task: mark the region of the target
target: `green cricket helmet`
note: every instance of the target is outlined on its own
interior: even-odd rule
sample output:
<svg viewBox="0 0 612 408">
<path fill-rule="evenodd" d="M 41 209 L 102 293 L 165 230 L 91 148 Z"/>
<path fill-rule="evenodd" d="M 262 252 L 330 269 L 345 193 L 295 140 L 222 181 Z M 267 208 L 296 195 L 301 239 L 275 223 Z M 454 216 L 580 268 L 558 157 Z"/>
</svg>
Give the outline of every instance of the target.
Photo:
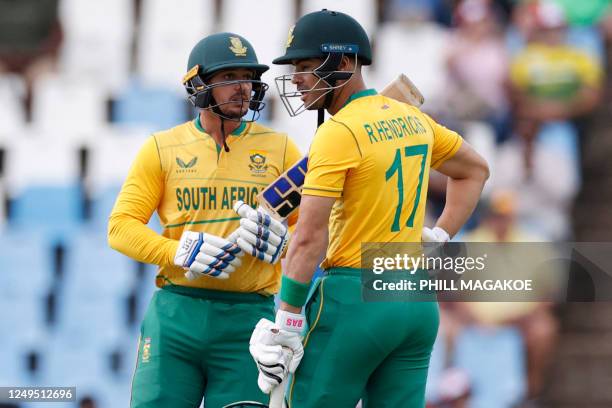
<svg viewBox="0 0 612 408">
<path fill-rule="evenodd" d="M 355 53 L 363 65 L 371 65 L 372 55 L 370 43 L 367 34 L 363 28 L 353 17 L 340 12 L 323 9 L 323 10 L 307 14 L 301 17 L 294 26 L 290 28 L 284 55 L 273 60 L 273 64 L 290 64 L 295 60 L 314 58 L 326 59 L 331 52 Z"/>
<path fill-rule="evenodd" d="M 253 113 L 251 121 L 256 119 L 265 105 L 263 101 L 268 85 L 261 81 L 262 74 L 270 68 L 266 65 L 259 63 L 254 49 L 248 40 L 237 34 L 225 32 L 207 36 L 198 42 L 191 51 L 188 59 L 187 72 L 183 78 L 182 82 L 188 94 L 188 98 L 193 105 L 201 109 L 210 109 L 216 114 L 230 120 L 236 120 L 236 118 L 225 117 L 219 108 L 224 104 L 217 104 L 212 96 L 212 88 L 247 82 L 252 83 L 252 93 L 249 99 L 243 101 Z M 208 83 L 211 77 L 221 70 L 244 68 L 253 70 L 253 80 L 236 80 L 221 82 L 213 84 Z"/>
<path fill-rule="evenodd" d="M 363 65 L 370 65 L 372 61 L 372 55 L 370 43 L 367 34 L 361 25 L 353 18 L 345 13 L 323 9 L 323 10 L 307 14 L 301 17 L 289 31 L 285 49 L 285 54 L 273 60 L 273 64 L 291 64 L 296 61 L 313 58 L 318 58 L 322 60 L 322 64 L 311 72 L 319 78 L 317 84 L 309 90 L 304 91 L 290 90 L 294 73 L 280 76 L 274 79 L 282 101 L 290 116 L 295 116 L 307 110 L 324 96 L 326 108 L 331 102 L 333 90 L 344 85 L 336 86 L 337 80 L 348 80 L 356 71 L 340 71 L 338 68 L 344 55 L 352 57 Z M 292 101 L 302 96 L 302 92 L 311 91 L 315 89 L 327 91 L 308 105 L 293 106 Z M 322 89 L 319 85 L 322 80 L 328 85 Z"/>
</svg>

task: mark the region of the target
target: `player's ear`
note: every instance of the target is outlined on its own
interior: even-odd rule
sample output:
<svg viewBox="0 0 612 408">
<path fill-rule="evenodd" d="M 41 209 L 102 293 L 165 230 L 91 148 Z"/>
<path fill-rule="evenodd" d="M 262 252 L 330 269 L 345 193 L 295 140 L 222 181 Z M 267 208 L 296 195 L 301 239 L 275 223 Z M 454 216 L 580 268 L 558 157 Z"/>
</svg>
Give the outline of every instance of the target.
<svg viewBox="0 0 612 408">
<path fill-rule="evenodd" d="M 352 71 L 356 68 L 355 65 L 355 60 L 354 56 L 348 55 L 343 55 L 338 68 L 339 71 Z"/>
</svg>

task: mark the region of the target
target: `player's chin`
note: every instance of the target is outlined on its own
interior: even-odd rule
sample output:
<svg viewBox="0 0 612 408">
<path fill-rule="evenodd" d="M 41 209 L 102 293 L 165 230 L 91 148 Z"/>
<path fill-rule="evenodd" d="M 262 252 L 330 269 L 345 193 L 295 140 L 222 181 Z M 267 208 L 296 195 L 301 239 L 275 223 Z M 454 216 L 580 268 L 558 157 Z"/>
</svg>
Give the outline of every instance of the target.
<svg viewBox="0 0 612 408">
<path fill-rule="evenodd" d="M 237 104 L 236 106 L 228 105 L 224 107 L 225 108 L 221 110 L 224 115 L 234 120 L 239 120 L 248 113 L 248 107 L 243 105 Z"/>
<path fill-rule="evenodd" d="M 307 110 L 316 110 L 322 108 L 324 104 L 324 99 L 320 97 L 321 96 L 314 93 L 308 93 L 310 94 L 306 94 L 304 98 L 302 99 L 303 103 Z"/>
</svg>

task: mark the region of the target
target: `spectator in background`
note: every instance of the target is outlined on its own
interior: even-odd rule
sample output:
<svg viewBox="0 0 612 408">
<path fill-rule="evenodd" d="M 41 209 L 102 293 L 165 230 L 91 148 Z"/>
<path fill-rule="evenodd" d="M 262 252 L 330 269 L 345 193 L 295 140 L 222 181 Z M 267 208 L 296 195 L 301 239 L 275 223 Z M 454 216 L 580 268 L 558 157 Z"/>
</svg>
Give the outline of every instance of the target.
<svg viewBox="0 0 612 408">
<path fill-rule="evenodd" d="M 539 121 L 568 120 L 579 118 L 593 111 L 600 99 L 603 70 L 601 64 L 592 56 L 575 47 L 566 44 L 566 19 L 563 9 L 555 3 L 548 1 L 539 1 L 523 7 L 519 10 L 521 29 L 528 39 L 528 45 L 513 58 L 510 72 L 511 94 L 515 115 Z"/>
<path fill-rule="evenodd" d="M 555 2 L 563 8 L 568 20 L 569 24 L 575 26 L 594 26 L 600 23 L 610 11 L 610 0 L 590 0 L 586 1 L 566 0 L 555 0 Z"/>
<path fill-rule="evenodd" d="M 516 191 L 516 215 L 518 224 L 547 240 L 556 241 L 568 238 L 570 233 L 570 209 L 579 186 L 578 161 L 575 146 L 571 145 L 573 135 L 566 133 L 567 128 L 557 125 L 549 125 L 546 133 L 541 132 L 542 122 L 536 119 L 527 117 L 517 117 L 514 121 L 514 133 L 510 140 L 501 145 L 496 156 L 496 167 L 492 177 L 491 188 L 497 190 L 501 189 Z"/>
<path fill-rule="evenodd" d="M 553 312 L 553 303 L 541 301 L 539 302 L 468 302 L 456 304 L 456 308 L 450 308 L 450 320 L 454 319 L 454 329 L 457 333 L 457 320 L 462 320 L 464 324 L 515 326 L 520 330 L 527 353 L 527 372 L 528 394 L 531 398 L 538 396 L 542 391 L 547 370 L 551 362 L 559 330 L 559 323 Z M 464 241 L 469 242 L 521 243 L 542 241 L 541 237 L 536 236 L 516 223 L 517 206 L 515 193 L 509 191 L 494 191 L 491 195 L 490 205 L 481 226 L 464 237 Z M 537 283 L 534 287 L 540 300 L 550 299 L 552 294 L 561 289 L 559 286 L 560 280 L 553 280 L 561 271 L 543 270 L 538 271 Z M 532 246 L 533 259 L 555 259 L 555 254 L 544 246 Z M 532 279 L 530 271 L 516 271 L 513 279 Z M 520 255 L 525 256 L 526 247 L 515 247 Z M 505 251 L 512 253 L 514 247 L 508 247 Z M 490 270 L 497 270 L 494 265 L 488 264 Z"/>
<path fill-rule="evenodd" d="M 85 396 L 84 398 L 80 399 L 79 404 L 79 408 L 97 408 L 97 404 L 94 398 L 93 398 L 89 396 Z"/>
<path fill-rule="evenodd" d="M 516 195 L 512 191 L 506 190 L 499 190 L 492 193 L 489 207 L 480 226 L 465 236 L 464 240 L 468 242 L 533 242 L 542 241 L 542 238 L 520 227 L 516 221 Z"/>
<path fill-rule="evenodd" d="M 447 90 L 449 110 L 454 117 L 461 120 L 482 121 L 491 125 L 495 131 L 498 140 L 503 140 L 508 130 L 508 109 L 506 84 L 509 60 L 494 9 L 487 0 L 462 0 L 455 11 L 455 29 L 452 35 L 446 61 L 449 84 Z"/>
<path fill-rule="evenodd" d="M 34 80 L 46 72 L 55 70 L 58 52 L 62 37 L 62 32 L 58 16 L 58 0 L 0 0 L 0 74 L 7 73 L 18 74 L 24 78 L 26 86 L 26 105 L 28 112 Z"/>
<path fill-rule="evenodd" d="M 437 384 L 437 397 L 435 402 L 427 405 L 426 408 L 466 408 L 470 407 L 470 396 L 472 392 L 469 375 L 463 370 L 456 368 L 448 368 L 443 373 Z"/>
</svg>

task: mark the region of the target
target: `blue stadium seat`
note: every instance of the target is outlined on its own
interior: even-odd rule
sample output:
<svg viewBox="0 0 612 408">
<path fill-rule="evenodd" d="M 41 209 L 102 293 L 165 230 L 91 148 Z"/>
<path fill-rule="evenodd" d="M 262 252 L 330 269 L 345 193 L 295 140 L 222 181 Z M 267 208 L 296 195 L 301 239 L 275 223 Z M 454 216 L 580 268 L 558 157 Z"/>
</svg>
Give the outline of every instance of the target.
<svg viewBox="0 0 612 408">
<path fill-rule="evenodd" d="M 0 347 L 0 386 L 27 386 L 31 384 L 31 377 L 26 370 L 27 364 L 26 357 L 17 346 L 13 345 L 12 347 Z"/>
<path fill-rule="evenodd" d="M 122 186 L 110 186 L 99 193 L 93 198 L 91 212 L 90 225 L 95 228 L 106 231 L 109 218 L 120 190 Z M 148 226 L 156 232 L 161 233 L 162 229 L 160 220 L 156 212 L 154 213 L 149 221 Z"/>
<path fill-rule="evenodd" d="M 472 327 L 463 330 L 456 340 L 455 353 L 455 366 L 466 371 L 472 381 L 473 393 L 470 406 L 474 408 L 510 408 L 522 400 L 526 392 L 526 385 L 525 350 L 519 330 L 511 327 L 489 328 Z"/>
<path fill-rule="evenodd" d="M 145 126 L 152 130 L 162 130 L 170 128 L 188 120 L 186 100 L 175 92 L 169 91 L 164 89 L 144 88 L 134 82 L 131 87 L 124 92 L 116 101 L 113 107 L 111 119 L 113 123 L 132 125 Z"/>
<path fill-rule="evenodd" d="M 153 295 L 158 289 L 155 284 L 155 276 L 157 272 L 157 267 L 154 265 L 146 265 L 143 279 L 137 291 L 137 309 L 135 319 L 139 325 L 144 317 L 145 313 Z"/>
<path fill-rule="evenodd" d="M 38 379 L 41 384 L 57 384 L 77 386 L 77 401 L 86 396 L 91 396 L 96 400 L 99 408 L 110 408 L 128 406 L 129 400 L 130 380 L 135 359 L 128 357 L 123 357 L 123 366 L 117 374 L 112 364 L 111 353 L 118 352 L 123 353 L 123 348 L 119 339 L 127 337 L 120 335 L 112 340 L 92 326 L 91 331 L 94 336 L 98 335 L 104 339 L 100 341 L 94 341 L 77 336 L 72 332 L 59 327 L 55 335 L 51 337 L 41 361 L 41 373 Z M 136 337 L 132 343 L 136 347 Z M 94 311 L 88 308 L 85 313 Z M 89 320 L 95 320 L 91 315 Z"/>
<path fill-rule="evenodd" d="M 0 322 L 3 334 L 0 339 L 0 345 L 5 344 L 21 344 L 25 346 L 35 345 L 39 340 L 41 332 L 45 326 L 45 304 L 43 299 L 32 297 L 24 297 L 0 296 Z"/>
<path fill-rule="evenodd" d="M 91 347 L 102 346 L 106 347 L 117 343 L 127 328 L 127 303 L 122 299 L 91 299 L 68 296 L 62 296 L 59 301 L 58 308 L 58 316 L 55 335 L 56 340 L 64 345 L 78 347 L 82 344 L 87 344 Z"/>
<path fill-rule="evenodd" d="M 44 296 L 48 291 L 51 283 L 53 270 L 53 261 L 51 249 L 43 235 L 36 233 L 25 231 L 18 232 L 14 231 L 5 231 L 0 234 L 0 269 L 3 281 L 0 287 L 0 300 L 12 297 L 28 298 Z"/>
<path fill-rule="evenodd" d="M 110 186 L 99 192 L 92 199 L 90 223 L 93 227 L 102 230 L 106 230 L 109 216 L 112 210 L 118 194 L 120 190 L 120 186 Z"/>
<path fill-rule="evenodd" d="M 95 230 L 91 232 L 80 232 L 72 236 L 67 245 L 63 294 L 68 297 L 87 298 L 126 297 L 133 289 L 136 277 L 137 267 L 136 262 L 114 250 L 108 246 L 105 230 Z"/>
<path fill-rule="evenodd" d="M 98 347 L 92 347 L 88 344 L 84 344 L 80 346 L 75 344 L 66 344 L 59 342 L 52 343 L 43 357 L 43 369 L 44 373 L 43 378 L 57 384 L 71 384 L 77 380 L 87 381 L 96 379 L 105 374 L 111 370 L 110 364 L 107 360 L 108 355 L 108 351 Z"/>
<path fill-rule="evenodd" d="M 39 231 L 45 234 L 53 240 L 62 240 L 80 226 L 83 221 L 83 193 L 80 185 L 68 185 L 64 186 L 30 186 L 14 198 L 9 216 L 9 226 L 17 230 L 26 229 L 32 231 Z"/>
</svg>

